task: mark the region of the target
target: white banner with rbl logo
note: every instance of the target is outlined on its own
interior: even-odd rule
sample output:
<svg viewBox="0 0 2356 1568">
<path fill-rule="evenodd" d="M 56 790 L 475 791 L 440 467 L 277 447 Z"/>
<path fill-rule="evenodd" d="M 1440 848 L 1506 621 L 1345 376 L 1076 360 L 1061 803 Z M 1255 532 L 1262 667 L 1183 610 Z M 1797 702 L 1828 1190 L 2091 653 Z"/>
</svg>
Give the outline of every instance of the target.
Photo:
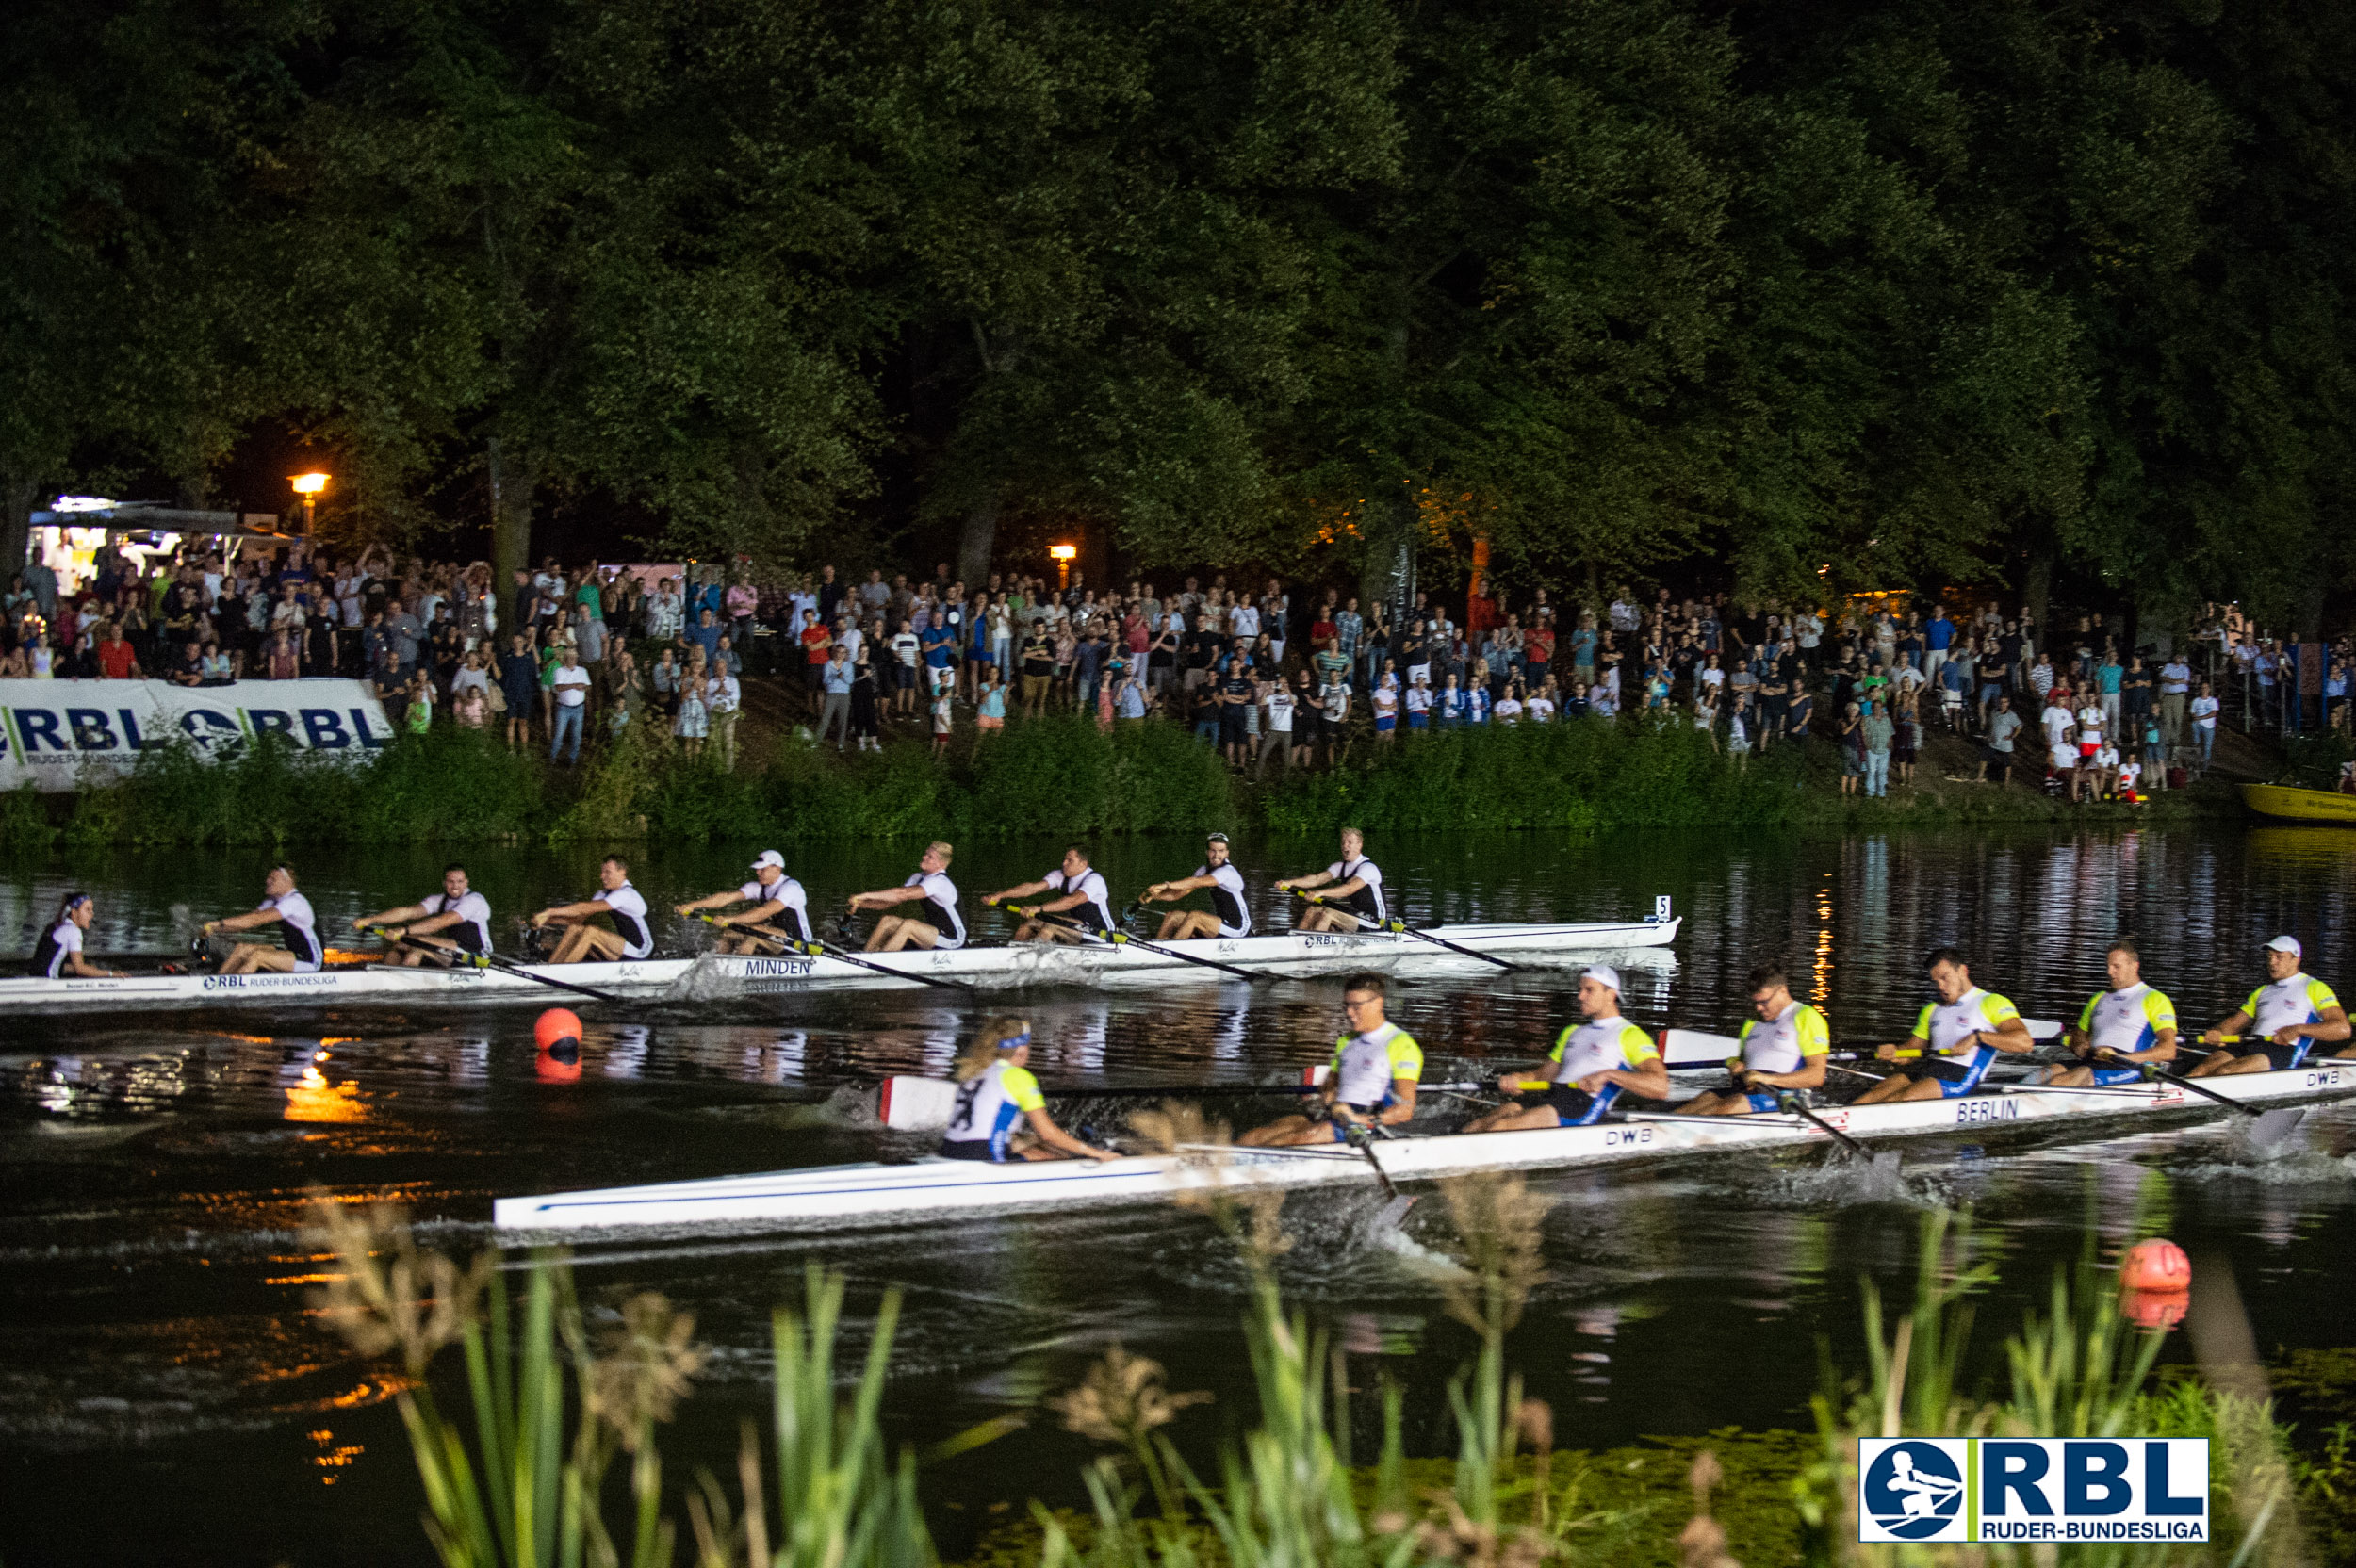
<svg viewBox="0 0 2356 1568">
<path fill-rule="evenodd" d="M 196 688 L 152 680 L 0 680 L 0 787 L 63 791 L 112 782 L 126 776 L 143 751 L 183 743 L 212 761 L 241 756 L 258 735 L 277 734 L 301 750 L 353 760 L 372 756 L 393 733 L 371 686 L 352 679 L 239 681 Z"/>
<path fill-rule="evenodd" d="M 2098 1439 L 1861 1439 L 1859 1450 L 1859 1541 L 1865 1543 L 2201 1543 L 2209 1540 L 2209 1442 L 2205 1439 L 2145 1438 Z"/>
</svg>

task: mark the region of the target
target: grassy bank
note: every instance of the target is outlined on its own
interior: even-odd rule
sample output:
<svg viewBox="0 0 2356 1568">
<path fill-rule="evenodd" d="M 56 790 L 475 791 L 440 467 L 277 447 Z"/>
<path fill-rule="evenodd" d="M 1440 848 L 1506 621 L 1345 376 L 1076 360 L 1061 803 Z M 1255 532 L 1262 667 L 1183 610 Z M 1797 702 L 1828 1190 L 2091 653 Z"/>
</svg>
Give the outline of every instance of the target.
<svg viewBox="0 0 2356 1568">
<path fill-rule="evenodd" d="M 1054 717 L 960 743 L 944 759 L 915 743 L 846 756 L 788 737 L 749 744 L 733 772 L 634 736 L 602 747 L 579 770 L 550 769 L 535 753 L 512 754 L 484 734 L 448 728 L 399 738 L 366 764 L 343 767 L 271 743 L 215 764 L 182 747 L 150 751 L 125 781 L 68 795 L 0 794 L 0 846 L 21 851 L 57 847 L 619 841 L 698 841 L 744 837 L 804 841 L 941 837 L 958 841 L 1039 834 L 1112 835 L 1264 827 L 1280 831 L 1327 830 L 1352 822 L 1372 831 L 1528 830 L 1583 833 L 1614 828 L 1800 823 L 1831 825 L 2174 818 L 2237 806 L 2216 791 L 2166 796 L 2147 807 L 2071 806 L 2026 789 L 1948 783 L 1929 765 L 1915 787 L 1882 802 L 1839 796 L 1829 747 L 1785 747 L 1738 767 L 1686 725 L 1596 721 L 1421 735 L 1379 748 L 1361 740 L 1343 767 L 1257 783 L 1233 776 L 1212 750 L 1174 726 L 1148 722 L 1102 732 L 1085 720 Z"/>
</svg>

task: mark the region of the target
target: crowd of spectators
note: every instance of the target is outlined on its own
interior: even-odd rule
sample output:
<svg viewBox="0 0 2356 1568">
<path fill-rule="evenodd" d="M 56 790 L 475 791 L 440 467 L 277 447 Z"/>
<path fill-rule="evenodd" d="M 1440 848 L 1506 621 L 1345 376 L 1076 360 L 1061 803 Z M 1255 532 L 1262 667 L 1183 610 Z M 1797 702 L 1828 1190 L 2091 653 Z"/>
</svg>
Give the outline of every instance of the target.
<svg viewBox="0 0 2356 1568">
<path fill-rule="evenodd" d="M 756 585 L 743 570 L 543 564 L 496 588 L 489 564 L 398 561 L 380 546 L 345 555 L 299 544 L 151 561 L 107 548 L 71 593 L 36 564 L 6 595 L 0 678 L 159 678 L 191 685 L 328 675 L 371 681 L 397 724 L 418 731 L 445 719 L 572 763 L 594 729 L 641 728 L 733 765 L 746 677 L 781 677 L 817 744 L 872 751 L 895 732 L 928 735 L 938 750 L 968 725 L 982 744 L 1014 716 L 1075 711 L 1104 727 L 1156 718 L 1186 725 L 1240 772 L 1336 765 L 1359 743 L 1385 747 L 1422 731 L 1635 714 L 1691 725 L 1737 760 L 1813 736 L 1838 748 L 1843 792 L 1879 796 L 1911 782 L 1934 727 L 1976 743 L 1974 777 L 2002 784 L 2017 772 L 2073 799 L 2138 792 L 2211 760 L 2220 717 L 2246 727 L 2346 727 L 2348 649 L 2262 637 L 2232 606 L 2208 606 L 2189 645 L 2125 647 L 2122 618 L 2085 614 L 2053 633 L 1991 602 L 1971 610 L 1882 595 L 1822 609 L 1621 591 L 1601 606 L 1553 602 L 1543 588 L 1516 607 L 1482 595 L 1455 607 L 1422 593 L 1396 617 L 1331 587 L 1306 593 L 1272 578 L 1256 586 L 1188 576 L 1174 592 L 1139 580 L 1120 590 L 1006 572 L 972 587 L 940 565 L 927 580 L 821 570 Z"/>
</svg>

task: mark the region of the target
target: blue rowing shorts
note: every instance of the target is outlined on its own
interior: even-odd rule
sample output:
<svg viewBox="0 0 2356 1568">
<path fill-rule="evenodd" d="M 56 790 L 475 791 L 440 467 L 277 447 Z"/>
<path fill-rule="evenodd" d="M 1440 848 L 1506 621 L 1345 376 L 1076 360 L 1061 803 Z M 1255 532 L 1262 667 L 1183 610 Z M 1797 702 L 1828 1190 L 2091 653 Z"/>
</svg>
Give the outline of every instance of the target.
<svg viewBox="0 0 2356 1568">
<path fill-rule="evenodd" d="M 1543 1102 L 1557 1115 L 1559 1126 L 1592 1125 L 1601 1121 L 1620 1091 L 1620 1086 L 1611 1084 L 1598 1095 L 1591 1096 L 1572 1084 L 1556 1084 L 1546 1096 Z"/>
<path fill-rule="evenodd" d="M 1950 1065 L 1962 1067 L 1964 1070 L 1961 1079 L 1935 1078 L 1940 1086 L 1942 1098 L 1959 1098 L 1971 1094 L 1979 1086 L 1996 1054 L 1994 1048 L 1981 1045 L 1969 1060 L 1960 1062 L 1948 1058 Z"/>
<path fill-rule="evenodd" d="M 2133 1068 L 2099 1068 L 2092 1070 L 2093 1083 L 2100 1086 L 2112 1087 L 2141 1084 L 2144 1080 L 2139 1070 Z"/>
<path fill-rule="evenodd" d="M 1756 1113 L 1775 1111 L 1780 1108 L 1780 1099 L 1777 1094 L 1752 1092 L 1745 1095 L 1751 1112 Z"/>
</svg>

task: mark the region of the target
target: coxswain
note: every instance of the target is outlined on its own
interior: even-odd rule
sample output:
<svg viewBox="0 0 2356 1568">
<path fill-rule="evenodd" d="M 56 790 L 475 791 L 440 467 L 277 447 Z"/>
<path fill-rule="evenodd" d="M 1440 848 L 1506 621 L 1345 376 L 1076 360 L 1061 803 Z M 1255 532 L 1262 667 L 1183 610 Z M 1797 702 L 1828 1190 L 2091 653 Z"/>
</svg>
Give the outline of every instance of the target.
<svg viewBox="0 0 2356 1568">
<path fill-rule="evenodd" d="M 317 972 L 322 969 L 324 954 L 311 904 L 298 890 L 292 869 L 283 864 L 272 868 L 265 877 L 265 900 L 249 913 L 205 923 L 200 933 L 206 936 L 242 932 L 275 923 L 282 927 L 283 949 L 254 943 L 234 944 L 219 968 L 221 974 L 232 975 L 264 971 L 277 972 Z"/>
<path fill-rule="evenodd" d="M 1058 869 L 985 897 L 987 905 L 1007 905 L 1023 921 L 1015 934 L 1015 940 L 1078 943 L 1113 929 L 1108 886 L 1102 874 L 1093 870 L 1087 850 L 1074 844 L 1065 850 Z M 1026 906 L 1014 902 L 1042 894 L 1055 895 Z"/>
<path fill-rule="evenodd" d="M 484 896 L 471 890 L 466 867 L 454 863 L 446 868 L 442 890 L 409 905 L 353 919 L 351 923 L 355 930 L 382 929 L 391 944 L 383 961 L 404 967 L 416 967 L 429 960 L 443 966 L 454 965 L 464 956 L 487 956 L 492 952 L 491 909 Z"/>
<path fill-rule="evenodd" d="M 1092 1146 L 1059 1128 L 1049 1113 L 1036 1077 L 1027 1070 L 1032 1036 L 1028 1021 L 1000 1019 L 985 1025 L 956 1064 L 955 1077 L 959 1086 L 940 1153 L 944 1158 L 997 1163 L 1071 1158 L 1108 1160 L 1120 1158 L 1116 1152 Z"/>
<path fill-rule="evenodd" d="M 1530 1069 L 1503 1075 L 1497 1082 L 1506 1102 L 1467 1124 L 1465 1132 L 1502 1132 L 1595 1124 L 1601 1120 L 1623 1091 L 1652 1100 L 1665 1100 L 1672 1090 L 1665 1065 L 1650 1034 L 1621 1016 L 1621 978 L 1613 967 L 1595 964 L 1581 973 L 1578 996 L 1584 1022 L 1562 1029 L 1546 1061 Z M 1531 1091 L 1543 1091 L 1528 1102 L 1517 1097 Z"/>
<path fill-rule="evenodd" d="M 2268 983 L 2252 992 L 2241 1007 L 2201 1037 L 2201 1043 L 2214 1049 L 2187 1076 L 2197 1077 L 2289 1070 L 2300 1066 L 2317 1046 L 2338 1045 L 2337 1057 L 2356 1056 L 2349 1047 L 2350 1021 L 2331 988 L 2303 972 L 2301 943 L 2286 934 L 2264 945 Z M 2239 1054 L 2226 1048 L 2228 1037 L 2240 1035 L 2245 1048 Z"/>
<path fill-rule="evenodd" d="M 535 927 L 560 926 L 566 929 L 547 962 L 558 964 L 644 959 L 652 954 L 654 943 L 646 900 L 630 883 L 626 859 L 611 854 L 599 863 L 599 893 L 588 900 L 545 908 L 532 917 L 530 923 Z M 600 913 L 611 918 L 614 929 L 609 930 L 588 923 Z"/>
<path fill-rule="evenodd" d="M 1238 938 L 1252 935 L 1251 916 L 1246 903 L 1244 879 L 1232 862 L 1229 836 L 1216 831 L 1207 838 L 1204 861 L 1191 876 L 1154 884 L 1140 895 L 1144 902 L 1173 903 L 1197 890 L 1207 890 L 1212 906 L 1209 910 L 1174 910 L 1164 916 L 1155 939 L 1166 941 L 1210 938 Z"/>
<path fill-rule="evenodd" d="M 1927 970 L 1938 1000 L 1924 1005 L 1907 1040 L 1877 1047 L 1876 1057 L 1886 1061 L 1898 1061 L 1902 1052 L 1920 1054 L 1912 1071 L 1900 1070 L 1866 1090 L 1853 1104 L 1961 1097 L 1976 1089 L 1998 1054 L 2029 1053 L 2036 1044 L 2016 1006 L 2007 999 L 1973 985 L 1967 957 L 1958 950 L 1944 946 L 1931 953 Z"/>
<path fill-rule="evenodd" d="M 1762 965 L 1750 972 L 1748 985 L 1756 1018 L 1745 1021 L 1740 1037 L 1741 1054 L 1726 1063 L 1733 1081 L 1726 1089 L 1705 1093 L 1678 1107 L 1681 1114 L 1737 1115 L 1776 1110 L 1785 1095 L 1817 1089 L 1825 1081 L 1829 1038 L 1828 1021 L 1821 1010 L 1792 997 L 1787 974 L 1778 965 Z"/>
<path fill-rule="evenodd" d="M 770 955 L 790 946 L 808 947 L 816 940 L 809 917 L 806 891 L 799 882 L 786 874 L 781 855 L 773 849 L 761 852 L 749 866 L 754 879 L 734 889 L 675 906 L 675 912 L 683 917 L 733 905 L 744 906 L 729 915 L 710 917 L 713 925 L 728 929 L 715 940 L 715 951 L 724 954 Z"/>
<path fill-rule="evenodd" d="M 1310 906 L 1294 927 L 1302 932 L 1350 932 L 1366 927 L 1380 927 L 1389 919 L 1380 868 L 1364 856 L 1364 835 L 1357 827 L 1345 827 L 1339 832 L 1341 858 L 1322 872 L 1278 881 L 1274 886 L 1286 891 L 1317 890 L 1308 900 Z"/>
<path fill-rule="evenodd" d="M 2144 1076 L 2137 1063 L 2166 1064 L 2174 1060 L 2178 1040 L 2178 1019 L 2171 1000 L 2141 979 L 2139 951 L 2133 941 L 2123 939 L 2113 942 L 2105 954 L 2110 988 L 2092 996 L 2066 1036 L 2066 1043 L 2081 1060 L 2077 1066 L 2046 1070 L 2041 1082 L 2053 1086 L 2114 1086 L 2141 1082 Z"/>
<path fill-rule="evenodd" d="M 64 896 L 53 923 L 45 930 L 36 945 L 32 972 L 44 978 L 123 978 L 123 972 L 98 968 L 90 961 L 85 953 L 85 936 L 94 918 L 94 902 L 89 894 L 75 892 Z"/>
<path fill-rule="evenodd" d="M 1343 1000 L 1347 1032 L 1338 1037 L 1319 1096 L 1307 1113 L 1287 1115 L 1240 1136 L 1239 1145 L 1256 1147 L 1343 1142 L 1372 1128 L 1400 1124 L 1414 1118 L 1423 1056 L 1415 1038 L 1385 1017 L 1387 982 L 1381 973 L 1362 972 L 1346 980 Z"/>
<path fill-rule="evenodd" d="M 958 906 L 958 890 L 946 874 L 954 853 L 951 845 L 938 841 L 925 848 L 918 870 L 900 887 L 853 894 L 848 901 L 849 912 L 882 911 L 911 904 L 916 906 L 906 913 L 886 913 L 877 922 L 864 949 L 869 952 L 897 952 L 910 946 L 933 950 L 952 950 L 963 947 L 968 937 Z"/>
</svg>

